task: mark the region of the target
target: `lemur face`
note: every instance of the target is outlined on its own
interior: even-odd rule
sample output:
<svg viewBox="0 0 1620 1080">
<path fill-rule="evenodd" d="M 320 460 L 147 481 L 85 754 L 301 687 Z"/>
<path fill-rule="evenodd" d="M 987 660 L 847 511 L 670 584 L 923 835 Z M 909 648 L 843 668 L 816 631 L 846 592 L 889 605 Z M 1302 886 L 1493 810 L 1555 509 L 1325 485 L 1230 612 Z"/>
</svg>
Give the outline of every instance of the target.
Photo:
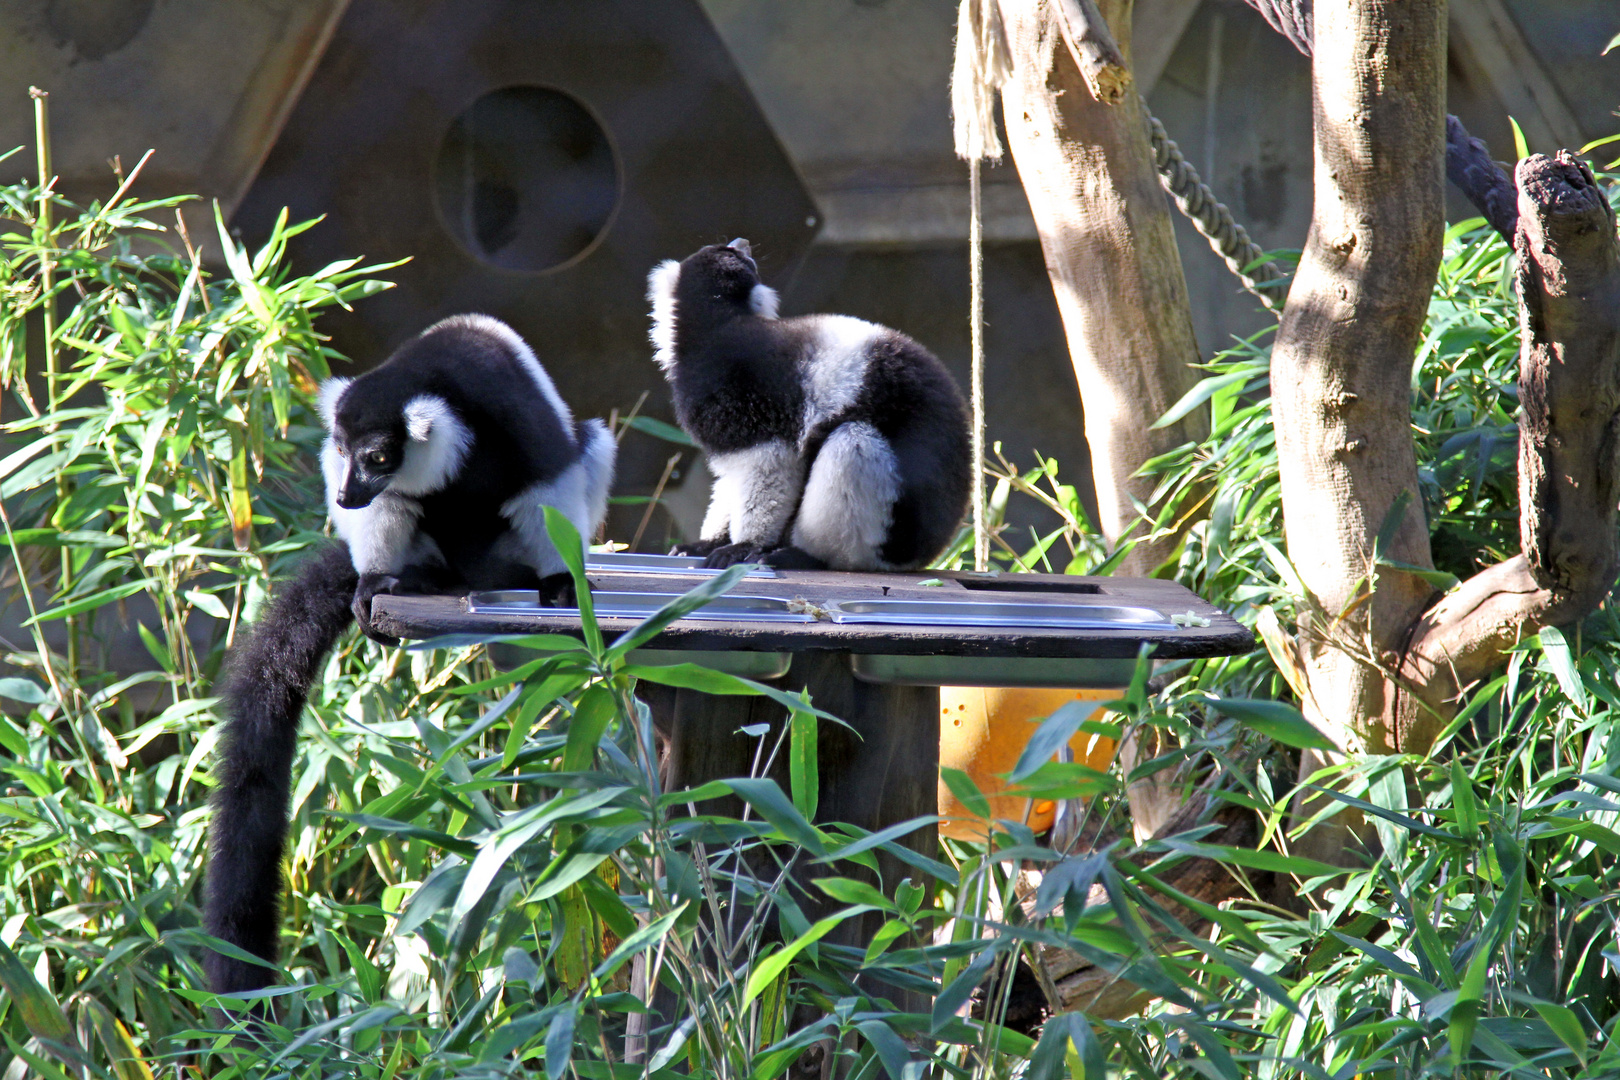
<svg viewBox="0 0 1620 1080">
<path fill-rule="evenodd" d="M 739 238 L 726 245 L 707 245 L 681 263 L 678 292 L 683 300 L 703 300 L 729 302 L 745 307 L 749 304 L 752 291 L 760 282 L 758 268 L 751 254 L 751 246 L 746 239 Z"/>
<path fill-rule="evenodd" d="M 402 423 L 398 431 L 387 429 L 352 432 L 340 414 L 333 428 L 332 435 L 335 446 L 344 459 L 345 471 L 337 502 L 343 509 L 359 509 L 368 505 L 386 489 L 404 460 L 405 434 Z"/>
</svg>

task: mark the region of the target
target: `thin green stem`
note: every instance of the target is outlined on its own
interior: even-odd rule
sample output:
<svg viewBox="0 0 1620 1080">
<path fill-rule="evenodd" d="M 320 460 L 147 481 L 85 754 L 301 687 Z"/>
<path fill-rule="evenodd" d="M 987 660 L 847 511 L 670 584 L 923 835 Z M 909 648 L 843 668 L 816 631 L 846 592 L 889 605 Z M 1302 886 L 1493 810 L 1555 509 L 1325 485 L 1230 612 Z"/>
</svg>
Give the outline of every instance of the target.
<svg viewBox="0 0 1620 1080">
<path fill-rule="evenodd" d="M 55 431 L 59 425 L 54 417 L 59 405 L 60 372 L 56 338 L 57 331 L 54 262 L 55 233 L 52 210 L 53 174 L 49 123 L 48 92 L 32 86 L 29 91 L 34 103 L 37 158 L 40 183 L 36 231 L 39 243 L 43 336 L 48 411 L 54 416 L 46 430 Z M 66 621 L 66 660 L 68 680 L 76 685 L 81 657 L 80 625 L 78 618 L 70 616 Z M 67 597 L 74 584 L 73 549 L 65 544 L 61 552 L 60 594 Z M 59 474 L 56 479 L 56 506 L 58 514 L 65 508 L 71 489 L 69 479 Z"/>
</svg>

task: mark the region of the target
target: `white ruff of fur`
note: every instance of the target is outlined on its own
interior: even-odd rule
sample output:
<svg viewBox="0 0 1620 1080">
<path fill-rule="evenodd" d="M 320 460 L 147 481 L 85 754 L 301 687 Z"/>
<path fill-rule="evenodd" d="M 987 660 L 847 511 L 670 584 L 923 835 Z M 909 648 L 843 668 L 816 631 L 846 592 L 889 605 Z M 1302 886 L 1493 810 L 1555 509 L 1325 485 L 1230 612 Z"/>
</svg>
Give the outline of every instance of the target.
<svg viewBox="0 0 1620 1080">
<path fill-rule="evenodd" d="M 335 412 L 343 394 L 354 380 L 349 377 L 332 377 L 323 382 L 319 390 L 318 403 L 318 410 L 325 428 L 328 432 L 332 432 L 335 422 Z"/>
<path fill-rule="evenodd" d="M 580 457 L 556 477 L 530 486 L 502 506 L 501 513 L 512 524 L 513 538 L 505 553 L 513 560 L 533 567 L 541 577 L 567 572 L 567 568 L 552 542 L 545 526 L 544 507 L 550 506 L 562 513 L 574 526 L 587 546 L 605 518 L 616 457 L 617 444 L 601 421 L 593 419 L 585 422 L 585 435 Z"/>
<path fill-rule="evenodd" d="M 749 300 L 750 310 L 756 315 L 769 320 L 774 320 L 778 318 L 780 297 L 776 290 L 763 284 L 756 284 L 751 290 Z"/>
<path fill-rule="evenodd" d="M 803 321 L 815 331 L 814 338 L 802 362 L 805 393 L 804 414 L 802 419 L 801 442 L 819 425 L 845 411 L 856 402 L 864 386 L 872 348 L 886 331 L 883 327 L 848 316 L 817 315 L 805 317 Z"/>
<path fill-rule="evenodd" d="M 797 502 L 797 496 L 803 480 L 801 456 L 791 444 L 774 439 L 743 450 L 711 455 L 707 464 L 716 478 L 702 532 L 705 538 L 715 538 L 725 532 L 732 543 L 752 543 L 771 548 L 780 543 Z"/>
<path fill-rule="evenodd" d="M 443 489 L 455 478 L 472 444 L 473 436 L 446 401 L 436 396 L 424 394 L 409 399 L 403 410 L 408 438 L 402 464 L 389 483 L 389 490 L 403 495 L 420 496 Z"/>
<path fill-rule="evenodd" d="M 421 510 L 416 500 L 387 490 L 363 508 L 343 509 L 337 502 L 348 466 L 346 458 L 338 452 L 334 439 L 328 438 L 322 447 L 321 460 L 329 514 L 335 533 L 348 544 L 353 565 L 358 573 L 398 574 L 407 564 L 443 560 L 432 540 L 418 535 L 417 523 Z"/>
<path fill-rule="evenodd" d="M 792 536 L 793 545 L 827 562 L 835 570 L 871 570 L 892 569 L 879 554 L 892 526 L 894 504 L 900 491 L 899 467 L 890 445 L 870 424 L 856 422 L 839 425 L 825 441 L 808 475 Z"/>
<path fill-rule="evenodd" d="M 507 324 L 491 316 L 480 314 L 463 314 L 444 319 L 425 330 L 422 337 L 446 327 L 464 328 L 484 332 L 500 340 L 529 375 L 565 430 L 571 431 L 573 426 L 572 413 L 558 392 L 553 381 L 525 340 Z"/>
<path fill-rule="evenodd" d="M 666 374 L 672 371 L 675 363 L 676 329 L 676 305 L 675 290 L 680 271 L 680 263 L 674 260 L 665 260 L 651 271 L 648 278 L 647 298 L 651 305 L 651 319 L 650 339 L 655 348 L 654 360 Z"/>
</svg>

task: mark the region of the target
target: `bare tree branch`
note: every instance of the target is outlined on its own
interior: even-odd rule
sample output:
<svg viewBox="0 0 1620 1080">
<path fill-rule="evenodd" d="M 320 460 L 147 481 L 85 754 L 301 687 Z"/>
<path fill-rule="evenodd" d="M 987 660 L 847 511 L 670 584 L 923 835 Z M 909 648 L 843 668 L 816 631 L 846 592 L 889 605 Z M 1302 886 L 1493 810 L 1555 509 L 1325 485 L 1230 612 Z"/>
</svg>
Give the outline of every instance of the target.
<svg viewBox="0 0 1620 1080">
<path fill-rule="evenodd" d="M 1121 101 L 1132 85 L 1131 72 L 1094 0 L 1054 0 L 1062 35 L 1070 53 L 1093 95 L 1101 103 L 1115 105 Z"/>
<path fill-rule="evenodd" d="M 1455 115 L 1448 115 L 1446 119 L 1446 163 L 1448 180 L 1463 192 L 1497 232 L 1510 243 L 1514 242 L 1518 219 L 1518 194 L 1513 182 L 1494 161 L 1483 141 L 1471 136 Z"/>
<path fill-rule="evenodd" d="M 1132 93 L 1114 107 L 1095 100 L 1064 44 L 1058 13 L 1044 0 L 999 0 L 1012 64 L 1002 95 L 1009 146 L 1030 205 L 1065 331 L 1084 409 L 1102 530 L 1113 540 L 1139 529 L 1140 505 L 1151 505 L 1156 485 L 1138 472 L 1145 462 L 1207 433 L 1207 412 L 1199 410 L 1162 429 L 1153 424 L 1198 382 L 1198 350 L 1170 208 L 1160 185 L 1140 96 Z M 1118 572 L 1149 575 L 1175 551 L 1180 537 L 1162 534 L 1137 544 Z M 1130 53 L 1131 0 L 1102 0 L 1099 8 L 1125 56 Z"/>
</svg>

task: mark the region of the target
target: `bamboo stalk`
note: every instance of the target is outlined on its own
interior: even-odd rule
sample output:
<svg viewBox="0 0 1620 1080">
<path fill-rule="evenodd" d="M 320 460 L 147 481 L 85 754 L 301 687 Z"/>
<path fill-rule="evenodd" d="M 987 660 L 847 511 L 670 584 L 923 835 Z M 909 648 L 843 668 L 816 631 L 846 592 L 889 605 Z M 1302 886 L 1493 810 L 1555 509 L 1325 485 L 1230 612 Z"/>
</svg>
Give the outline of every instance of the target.
<svg viewBox="0 0 1620 1080">
<path fill-rule="evenodd" d="M 36 234 L 40 239 L 41 306 L 48 410 L 54 415 L 58 407 L 60 372 L 55 338 L 57 327 L 54 287 L 54 260 L 48 250 L 55 245 L 51 197 L 55 179 L 52 169 L 48 100 L 49 92 L 31 86 L 29 92 L 34 104 L 36 145 L 40 190 L 37 215 Z M 66 658 L 68 681 L 76 687 L 80 658 L 80 628 L 78 618 L 71 616 L 66 621 Z M 74 580 L 72 548 L 64 546 L 61 551 L 60 593 L 65 597 L 71 589 Z M 72 492 L 67 478 L 58 474 L 56 481 L 56 507 L 59 512 Z M 54 418 L 46 430 L 55 431 L 59 425 Z"/>
</svg>

